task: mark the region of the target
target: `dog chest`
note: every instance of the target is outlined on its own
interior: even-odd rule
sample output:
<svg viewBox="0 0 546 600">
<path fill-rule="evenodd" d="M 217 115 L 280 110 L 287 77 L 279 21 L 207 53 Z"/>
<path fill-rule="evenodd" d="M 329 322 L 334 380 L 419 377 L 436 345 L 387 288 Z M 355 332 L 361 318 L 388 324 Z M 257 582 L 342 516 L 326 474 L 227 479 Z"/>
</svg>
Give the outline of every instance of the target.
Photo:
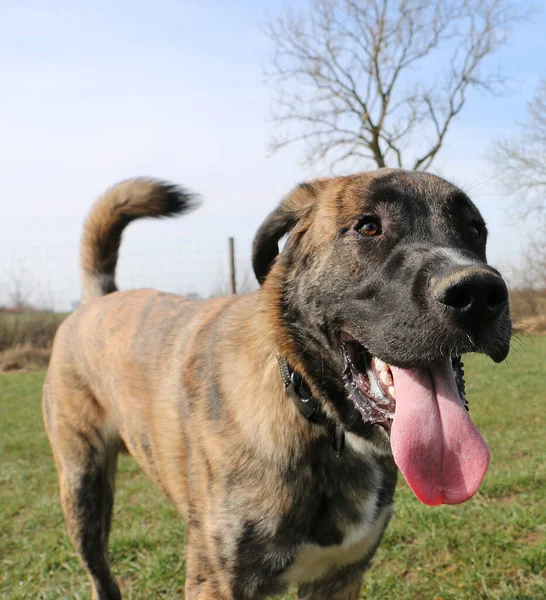
<svg viewBox="0 0 546 600">
<path fill-rule="evenodd" d="M 376 516 L 377 494 L 372 494 L 362 506 L 361 519 L 345 527 L 342 543 L 328 546 L 305 543 L 298 547 L 295 558 L 289 568 L 283 575 L 282 579 L 287 584 L 310 582 L 321 578 L 330 570 L 353 564 L 366 558 L 375 550 L 391 516 L 393 508 L 392 504 L 381 508 Z"/>
</svg>

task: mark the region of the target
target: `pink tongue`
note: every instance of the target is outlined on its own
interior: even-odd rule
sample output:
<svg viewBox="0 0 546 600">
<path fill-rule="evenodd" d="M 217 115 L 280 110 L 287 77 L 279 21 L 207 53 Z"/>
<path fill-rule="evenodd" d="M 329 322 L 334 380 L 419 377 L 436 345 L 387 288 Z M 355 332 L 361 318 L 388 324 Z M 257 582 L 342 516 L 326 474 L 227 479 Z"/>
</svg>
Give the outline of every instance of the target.
<svg viewBox="0 0 546 600">
<path fill-rule="evenodd" d="M 489 461 L 489 451 L 488 446 L 471 420 L 459 396 L 453 370 L 448 360 L 438 362 L 427 368 L 403 369 L 391 366 L 396 394 L 396 408 L 391 433 L 391 445 L 395 461 L 410 487 L 419 500 L 428 505 L 463 503 L 475 494 L 485 474 Z"/>
</svg>

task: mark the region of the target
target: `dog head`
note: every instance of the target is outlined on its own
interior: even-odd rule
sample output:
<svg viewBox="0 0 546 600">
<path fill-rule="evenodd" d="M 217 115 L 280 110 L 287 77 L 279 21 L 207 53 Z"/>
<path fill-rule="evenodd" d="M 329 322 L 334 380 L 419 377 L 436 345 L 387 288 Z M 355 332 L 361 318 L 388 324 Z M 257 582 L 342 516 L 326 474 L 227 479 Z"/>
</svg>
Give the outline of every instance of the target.
<svg viewBox="0 0 546 600">
<path fill-rule="evenodd" d="M 506 285 L 498 272 L 486 264 L 486 227 L 478 210 L 462 190 L 438 177 L 425 173 L 386 169 L 374 172 L 316 181 L 298 186 L 263 223 L 256 236 L 253 253 L 254 272 L 268 295 L 274 316 L 278 350 L 307 378 L 314 392 L 341 423 L 364 436 L 377 437 L 378 427 L 390 434 L 395 460 L 397 446 L 425 444 L 426 430 L 407 441 L 406 434 L 415 419 L 433 420 L 429 427 L 445 427 L 456 398 L 461 398 L 452 425 L 469 434 L 460 422 L 459 408 L 464 407 L 464 387 L 460 358 L 464 352 L 483 352 L 498 362 L 508 354 L 511 329 Z M 278 240 L 288 234 L 283 252 L 278 254 Z M 443 446 L 437 451 L 452 452 L 452 447 Z M 362 415 L 355 427 L 355 411 Z M 441 395 L 449 399 L 438 404 Z"/>
</svg>

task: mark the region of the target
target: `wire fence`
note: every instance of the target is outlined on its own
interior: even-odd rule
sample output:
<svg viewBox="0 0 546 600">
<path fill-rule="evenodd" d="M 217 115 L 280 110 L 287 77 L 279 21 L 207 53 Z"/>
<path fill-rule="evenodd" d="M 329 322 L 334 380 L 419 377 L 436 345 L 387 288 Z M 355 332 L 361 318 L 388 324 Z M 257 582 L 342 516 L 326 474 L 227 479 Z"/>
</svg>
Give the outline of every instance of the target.
<svg viewBox="0 0 546 600">
<path fill-rule="evenodd" d="M 203 239 L 193 238 L 167 239 L 150 242 L 128 239 L 123 242 L 117 268 L 116 281 L 119 289 L 151 288 L 187 296 L 204 298 L 232 293 L 232 266 L 234 270 L 237 293 L 244 293 L 259 288 L 251 267 L 252 236 L 234 240 L 233 262 L 230 252 L 230 238 L 211 236 Z M 79 246 L 75 243 L 44 247 L 26 246 L 22 249 L 0 247 L 0 307 L 11 307 L 22 306 L 59 312 L 71 311 L 78 304 L 81 296 L 78 262 Z M 511 290 L 544 292 L 544 265 L 536 260 L 524 262 L 517 268 L 506 268 L 503 272 Z M 529 295 L 533 299 L 539 296 L 535 294 Z"/>
<path fill-rule="evenodd" d="M 132 243 L 124 244 L 119 258 L 116 278 L 118 289 L 153 288 L 177 294 L 203 298 L 231 293 L 231 262 L 228 238 L 197 241 L 179 240 L 158 241 L 152 244 Z M 3 251 L 5 258 L 0 267 L 0 306 L 14 306 L 21 305 L 60 312 L 69 311 L 79 304 L 80 292 L 78 265 L 78 248 L 71 245 L 61 245 L 47 248 L 27 248 L 23 251 Z M 235 241 L 233 264 L 238 292 L 247 292 L 259 287 L 251 270 L 250 250 L 251 240 Z"/>
</svg>

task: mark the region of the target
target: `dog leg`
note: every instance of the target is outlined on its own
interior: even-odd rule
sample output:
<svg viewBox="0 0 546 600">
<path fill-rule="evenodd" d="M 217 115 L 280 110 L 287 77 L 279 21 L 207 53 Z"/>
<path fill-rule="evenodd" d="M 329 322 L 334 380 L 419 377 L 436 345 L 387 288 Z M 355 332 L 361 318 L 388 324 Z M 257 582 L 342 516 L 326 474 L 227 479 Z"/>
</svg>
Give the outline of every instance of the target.
<svg viewBox="0 0 546 600">
<path fill-rule="evenodd" d="M 227 600 L 227 597 L 219 594 L 217 587 L 211 582 L 206 580 L 204 581 L 198 576 L 186 580 L 185 591 L 185 596 L 186 600 Z"/>
<path fill-rule="evenodd" d="M 57 396 L 54 403 L 50 402 L 50 391 L 44 389 L 44 415 L 47 429 L 53 450 L 59 478 L 61 503 L 70 538 L 91 581 L 93 600 L 121 600 L 119 588 L 111 572 L 107 556 L 108 537 L 110 529 L 114 496 L 114 482 L 117 463 L 118 441 L 108 439 L 94 400 L 80 390 L 71 392 L 69 403 Z"/>
<path fill-rule="evenodd" d="M 298 589 L 298 600 L 358 600 L 360 596 L 360 590 L 362 586 L 363 575 L 368 564 L 358 563 L 335 572 L 316 582 L 301 584 Z"/>
<path fill-rule="evenodd" d="M 202 535 L 201 531 L 190 528 L 187 535 L 186 557 L 186 573 L 185 596 L 185 600 L 233 600 L 234 597 L 232 593 L 219 583 L 215 576 L 214 571 L 207 558 L 207 553 L 205 549 L 202 545 Z"/>
</svg>

